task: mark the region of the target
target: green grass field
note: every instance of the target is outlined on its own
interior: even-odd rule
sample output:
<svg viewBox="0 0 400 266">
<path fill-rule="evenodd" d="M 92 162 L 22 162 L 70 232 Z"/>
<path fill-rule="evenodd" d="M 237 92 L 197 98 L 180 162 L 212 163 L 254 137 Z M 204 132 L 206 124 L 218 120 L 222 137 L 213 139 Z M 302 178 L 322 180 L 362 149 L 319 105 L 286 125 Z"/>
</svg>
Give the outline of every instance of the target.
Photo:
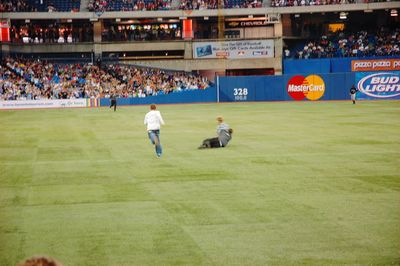
<svg viewBox="0 0 400 266">
<path fill-rule="evenodd" d="M 32 255 L 45 254 L 56 258 L 67 266 L 88 265 L 400 265 L 400 101 L 382 101 L 360 102 L 354 105 L 349 102 L 301 102 L 176 105 L 158 106 L 167 124 L 162 128 L 161 139 L 164 149 L 163 158 L 157 158 L 147 136 L 142 120 L 149 106 L 122 107 L 114 113 L 108 108 L 11 111 L 0 111 L 0 265 L 12 265 Z M 203 138 L 215 136 L 216 115 L 222 115 L 235 131 L 232 142 L 226 149 L 196 150 Z"/>
</svg>

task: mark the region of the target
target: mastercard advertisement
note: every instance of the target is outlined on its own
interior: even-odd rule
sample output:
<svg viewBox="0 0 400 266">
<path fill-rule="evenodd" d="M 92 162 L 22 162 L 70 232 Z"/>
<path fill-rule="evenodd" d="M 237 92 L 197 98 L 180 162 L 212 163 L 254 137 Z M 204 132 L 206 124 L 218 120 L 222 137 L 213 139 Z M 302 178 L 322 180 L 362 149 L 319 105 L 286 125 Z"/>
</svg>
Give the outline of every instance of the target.
<svg viewBox="0 0 400 266">
<path fill-rule="evenodd" d="M 298 76 L 294 76 L 288 81 L 287 88 L 288 95 L 295 100 L 299 101 L 305 99 L 313 101 L 318 100 L 324 95 L 325 89 L 325 84 L 323 80 L 320 76 L 316 75 L 309 75 L 305 77 L 301 75 L 296 75 Z"/>
</svg>

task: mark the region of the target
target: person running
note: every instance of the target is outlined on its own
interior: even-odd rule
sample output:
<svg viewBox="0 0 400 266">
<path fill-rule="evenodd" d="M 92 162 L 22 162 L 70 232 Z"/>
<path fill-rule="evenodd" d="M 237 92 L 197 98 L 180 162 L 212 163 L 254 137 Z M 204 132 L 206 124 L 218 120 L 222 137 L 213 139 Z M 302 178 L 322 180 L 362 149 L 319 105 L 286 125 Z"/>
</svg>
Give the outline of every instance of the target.
<svg viewBox="0 0 400 266">
<path fill-rule="evenodd" d="M 217 130 L 217 137 L 205 139 L 202 144 L 197 148 L 201 149 L 210 148 L 215 148 L 226 147 L 229 142 L 232 138 L 232 135 L 233 131 L 229 126 L 228 124 L 224 123 L 224 118 L 220 116 L 216 118 L 218 123 Z"/>
<path fill-rule="evenodd" d="M 150 111 L 146 114 L 144 120 L 144 124 L 148 126 L 147 127 L 148 136 L 152 144 L 155 145 L 155 150 L 157 157 L 161 157 L 162 153 L 162 147 L 160 141 L 160 131 L 161 125 L 165 124 L 160 112 L 156 110 L 156 105 L 151 103 L 150 107 Z"/>
<path fill-rule="evenodd" d="M 359 90 L 356 88 L 355 89 L 354 83 L 350 89 L 350 93 L 351 99 L 354 105 L 356 102 L 356 95 Z"/>
</svg>

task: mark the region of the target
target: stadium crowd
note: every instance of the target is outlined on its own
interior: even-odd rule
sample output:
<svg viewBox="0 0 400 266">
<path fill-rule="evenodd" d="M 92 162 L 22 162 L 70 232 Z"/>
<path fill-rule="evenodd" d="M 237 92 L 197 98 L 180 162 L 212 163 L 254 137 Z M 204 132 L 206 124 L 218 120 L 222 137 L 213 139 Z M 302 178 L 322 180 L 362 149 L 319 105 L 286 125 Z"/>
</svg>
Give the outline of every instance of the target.
<svg viewBox="0 0 400 266">
<path fill-rule="evenodd" d="M 124 91 L 123 97 L 130 97 L 129 93 L 130 91 L 135 92 L 137 97 L 144 97 L 154 95 L 167 94 L 184 90 L 189 90 L 204 89 L 208 87 L 209 83 L 206 78 L 183 72 L 167 72 L 161 69 L 143 68 L 139 68 L 127 65 L 106 65 L 107 73 L 111 73 L 111 75 L 121 81 L 121 84 L 129 88 L 128 91 Z"/>
<path fill-rule="evenodd" d="M 381 2 L 385 2 L 388 0 L 271 0 L 271 6 L 274 7 L 281 7 L 300 6 L 304 6 L 323 5 L 332 5 L 345 4 L 364 3 Z"/>
<path fill-rule="evenodd" d="M 172 10 L 176 9 L 187 10 L 193 10 L 216 9 L 218 8 L 218 0 L 180 0 L 177 6 L 172 6 L 172 0 L 155 0 L 151 1 L 141 0 L 114 0 L 110 1 L 100 0 L 90 0 L 88 6 L 88 10 L 97 12 L 114 11 L 134 11 L 157 10 Z M 222 8 L 251 8 L 262 7 L 262 0 L 225 0 L 221 2 Z"/>
<path fill-rule="evenodd" d="M 171 10 L 171 4 L 172 0 L 155 0 L 151 1 L 143 0 L 113 0 L 109 1 L 103 0 L 89 0 L 88 7 L 89 11 L 99 12 L 114 11 L 135 11 L 158 10 Z"/>
<path fill-rule="evenodd" d="M 179 9 L 186 10 L 195 10 L 214 9 L 218 9 L 218 0 L 181 0 L 180 3 Z M 262 0 L 223 0 L 225 1 L 221 1 L 221 8 L 258 8 L 262 7 L 263 3 Z"/>
<path fill-rule="evenodd" d="M 0 12 L 32 12 L 36 11 L 36 9 L 26 1 L 22 0 L 0 0 Z"/>
<path fill-rule="evenodd" d="M 26 100 L 49 99 L 94 98 L 108 98 L 112 93 L 124 98 L 133 97 L 145 97 L 154 95 L 165 94 L 185 90 L 204 89 L 209 86 L 209 82 L 204 78 L 189 73 L 181 72 L 170 72 L 157 69 L 145 68 L 141 68 L 125 65 L 110 65 L 101 67 L 90 64 L 56 64 L 34 60 L 30 60 L 7 58 L 2 61 L 0 72 L 0 100 Z"/>
<path fill-rule="evenodd" d="M 355 3 L 355 0 L 271 0 L 271 6 L 274 7 L 303 6 L 323 5 L 345 4 Z"/>
<path fill-rule="evenodd" d="M 118 11 L 135 11 L 158 10 L 171 10 L 178 9 L 187 10 L 218 9 L 218 0 L 179 0 L 175 7 L 172 0 L 89 0 L 87 7 L 89 11 L 97 12 Z M 55 5 L 50 1 L 36 0 L 38 1 L 18 0 L 0 0 L 0 12 L 30 12 L 45 11 L 49 12 L 60 11 L 71 11 L 78 12 L 79 10 L 74 3 L 76 2 L 80 2 L 80 0 L 70 0 L 67 2 L 73 2 L 67 6 L 64 5 L 59 11 Z M 325 5 L 348 4 L 359 3 L 382 2 L 387 0 L 271 0 L 269 4 L 273 7 L 308 6 L 317 5 Z M 221 2 L 222 8 L 255 8 L 263 6 L 263 0 L 225 0 Z"/>
<path fill-rule="evenodd" d="M 286 48 L 284 52 L 286 58 L 290 58 L 292 57 L 301 59 L 318 58 L 345 57 L 385 56 L 400 55 L 400 29 L 390 31 L 383 29 L 374 34 L 371 34 L 366 31 L 361 31 L 354 33 L 339 32 L 332 34 L 322 36 L 317 40 L 308 42 L 301 48 L 293 52 Z"/>
<path fill-rule="evenodd" d="M 63 12 L 68 11 L 78 12 L 79 10 L 80 0 L 55 0 L 51 1 L 47 0 L 0 0 L 0 12 L 56 12 L 58 11 Z"/>
</svg>

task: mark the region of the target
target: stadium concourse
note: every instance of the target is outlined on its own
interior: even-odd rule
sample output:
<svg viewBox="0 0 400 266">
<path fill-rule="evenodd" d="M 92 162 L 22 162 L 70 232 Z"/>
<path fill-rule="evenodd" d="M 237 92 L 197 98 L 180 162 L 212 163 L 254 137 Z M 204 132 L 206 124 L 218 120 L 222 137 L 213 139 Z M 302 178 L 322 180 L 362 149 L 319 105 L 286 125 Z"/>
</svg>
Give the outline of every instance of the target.
<svg viewBox="0 0 400 266">
<path fill-rule="evenodd" d="M 190 73 L 165 71 L 160 69 L 142 68 L 126 65 L 106 65 L 101 68 L 90 64 L 60 64 L 31 60 L 7 58 L 2 62 L 0 70 L 0 100 L 24 100 L 57 99 L 100 98 L 108 98 L 112 92 L 121 98 L 138 97 L 142 97 L 172 93 L 187 90 L 206 89 L 209 85 L 209 81 L 205 78 Z"/>
</svg>

